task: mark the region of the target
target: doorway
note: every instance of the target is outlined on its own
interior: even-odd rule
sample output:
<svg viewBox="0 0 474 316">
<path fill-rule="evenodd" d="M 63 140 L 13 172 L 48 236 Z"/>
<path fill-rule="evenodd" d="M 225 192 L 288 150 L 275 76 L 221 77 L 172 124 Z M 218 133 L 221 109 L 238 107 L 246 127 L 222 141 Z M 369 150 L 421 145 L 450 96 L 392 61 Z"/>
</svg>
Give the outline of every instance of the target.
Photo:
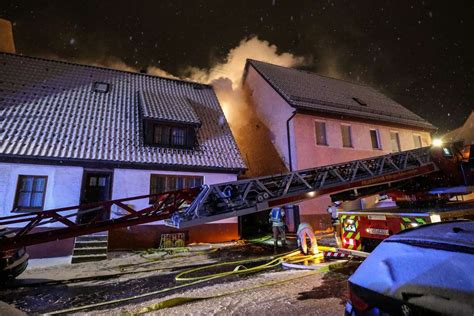
<svg viewBox="0 0 474 316">
<path fill-rule="evenodd" d="M 82 188 L 81 193 L 81 204 L 88 204 L 103 201 L 110 200 L 111 196 L 111 190 L 112 172 L 108 171 L 84 171 Z M 102 220 L 109 219 L 110 214 L 110 210 L 104 210 L 100 206 L 95 209 L 85 208 L 78 211 L 77 222 L 81 224 L 88 223 L 93 220 Z"/>
<path fill-rule="evenodd" d="M 244 215 L 239 217 L 239 233 L 241 237 L 247 239 L 251 238 L 260 237 L 263 235 L 272 235 L 272 226 L 269 220 L 269 216 L 270 210 L 259 212 Z M 285 215 L 285 220 L 287 233 L 296 233 L 297 230 L 300 223 L 299 205 L 284 205 Z"/>
</svg>

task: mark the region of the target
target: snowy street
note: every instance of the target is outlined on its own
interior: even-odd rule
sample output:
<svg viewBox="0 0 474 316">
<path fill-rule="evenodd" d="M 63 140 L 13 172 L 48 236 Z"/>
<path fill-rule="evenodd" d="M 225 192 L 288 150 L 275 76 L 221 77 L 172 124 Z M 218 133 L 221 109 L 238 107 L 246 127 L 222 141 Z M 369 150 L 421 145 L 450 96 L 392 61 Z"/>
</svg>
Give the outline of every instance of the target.
<svg viewBox="0 0 474 316">
<path fill-rule="evenodd" d="M 159 252 L 149 254 L 137 253 L 111 253 L 109 260 L 95 263 L 63 264 L 46 267 L 42 265 L 30 268 L 0 295 L 0 300 L 30 314 L 46 313 L 145 294 L 173 287 L 182 284 L 173 280 L 177 274 L 192 267 L 207 265 L 212 263 L 233 261 L 272 255 L 271 246 L 246 244 L 222 244 L 220 249 L 215 251 L 205 247 L 197 248 L 190 252 L 165 253 Z M 330 272 L 307 270 L 283 270 L 280 266 L 256 273 L 225 277 L 137 299 L 72 311 L 68 313 L 105 314 L 140 313 L 148 311 L 164 315 L 255 314 L 271 314 L 277 311 L 281 314 L 307 314 L 328 315 L 341 314 L 347 297 L 346 292 L 347 275 L 355 268 L 350 263 L 348 268 L 340 268 Z M 169 308 L 156 310 L 156 304 L 174 298 L 191 298 L 200 300 Z M 321 266 L 327 271 L 327 263 Z"/>
</svg>

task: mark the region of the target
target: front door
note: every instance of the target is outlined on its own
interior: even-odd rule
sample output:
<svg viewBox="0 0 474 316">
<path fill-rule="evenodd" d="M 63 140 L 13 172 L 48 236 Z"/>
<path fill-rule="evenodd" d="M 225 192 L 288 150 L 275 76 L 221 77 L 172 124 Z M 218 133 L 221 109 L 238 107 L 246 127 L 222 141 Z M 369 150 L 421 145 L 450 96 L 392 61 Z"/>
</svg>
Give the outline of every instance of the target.
<svg viewBox="0 0 474 316">
<path fill-rule="evenodd" d="M 85 171 L 83 181 L 81 200 L 81 204 L 88 204 L 108 200 L 110 200 L 111 194 L 111 172 Z M 108 219 L 109 217 L 110 210 L 105 210 L 99 207 L 95 209 L 86 208 L 80 209 L 77 219 L 77 223 L 86 223 L 96 219 L 101 220 Z"/>
</svg>

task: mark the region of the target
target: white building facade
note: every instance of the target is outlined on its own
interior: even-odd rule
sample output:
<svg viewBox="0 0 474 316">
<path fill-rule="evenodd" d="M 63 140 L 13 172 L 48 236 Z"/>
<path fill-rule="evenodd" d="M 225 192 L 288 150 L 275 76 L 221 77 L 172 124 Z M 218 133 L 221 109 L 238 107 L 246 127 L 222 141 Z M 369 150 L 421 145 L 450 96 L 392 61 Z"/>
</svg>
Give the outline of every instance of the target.
<svg viewBox="0 0 474 316">
<path fill-rule="evenodd" d="M 22 56 L 0 52 L 0 184 L 0 217 L 72 206 L 87 203 L 145 195 L 234 180 L 246 168 L 212 86 L 140 74 Z M 176 231 L 156 222 L 150 224 L 109 231 L 109 247 L 117 249 L 156 247 L 161 234 Z M 221 241 L 239 238 L 237 218 L 188 229 L 185 232 L 189 242 Z M 71 249 L 72 239 L 33 247 L 33 256 L 65 255 Z M 154 203 L 149 199 L 132 200 L 128 205 L 138 211 Z M 87 216 L 79 212 L 78 217 L 69 218 L 78 222 L 88 221 Z M 53 223 L 37 229 L 46 229 L 63 224 Z M 108 216 L 118 216 L 119 210 L 113 208 Z"/>
</svg>

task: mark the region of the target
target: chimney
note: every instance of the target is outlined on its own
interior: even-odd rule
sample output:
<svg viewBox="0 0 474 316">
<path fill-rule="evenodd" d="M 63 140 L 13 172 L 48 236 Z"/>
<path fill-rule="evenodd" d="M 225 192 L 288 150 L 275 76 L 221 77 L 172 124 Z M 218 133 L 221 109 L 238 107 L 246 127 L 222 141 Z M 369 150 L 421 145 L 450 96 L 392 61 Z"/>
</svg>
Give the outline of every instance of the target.
<svg viewBox="0 0 474 316">
<path fill-rule="evenodd" d="M 15 53 L 15 48 L 12 29 L 12 25 L 10 21 L 3 19 L 0 18 L 0 52 Z"/>
</svg>

